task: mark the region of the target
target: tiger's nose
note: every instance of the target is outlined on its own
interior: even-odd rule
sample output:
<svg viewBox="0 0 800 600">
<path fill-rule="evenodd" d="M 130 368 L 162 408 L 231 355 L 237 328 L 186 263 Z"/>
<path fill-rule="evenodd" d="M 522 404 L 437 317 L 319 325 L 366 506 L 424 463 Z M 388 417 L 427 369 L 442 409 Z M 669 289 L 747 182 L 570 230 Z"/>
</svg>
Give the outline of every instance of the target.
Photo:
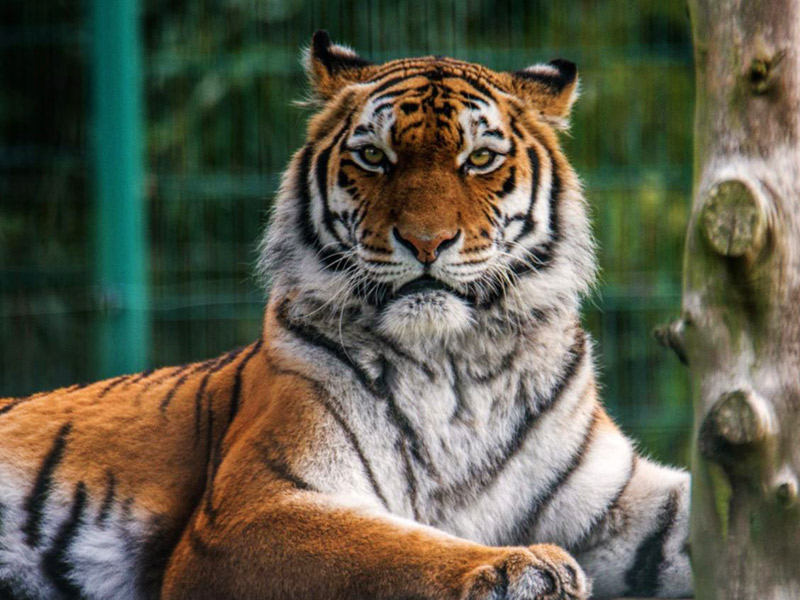
<svg viewBox="0 0 800 600">
<path fill-rule="evenodd" d="M 427 265 L 434 262 L 442 251 L 456 243 L 461 234 L 461 230 L 453 231 L 451 230 L 438 232 L 437 234 L 430 236 L 416 236 L 408 232 L 401 232 L 397 227 L 393 227 L 393 234 L 396 240 L 411 251 L 418 260 L 425 265 Z"/>
</svg>

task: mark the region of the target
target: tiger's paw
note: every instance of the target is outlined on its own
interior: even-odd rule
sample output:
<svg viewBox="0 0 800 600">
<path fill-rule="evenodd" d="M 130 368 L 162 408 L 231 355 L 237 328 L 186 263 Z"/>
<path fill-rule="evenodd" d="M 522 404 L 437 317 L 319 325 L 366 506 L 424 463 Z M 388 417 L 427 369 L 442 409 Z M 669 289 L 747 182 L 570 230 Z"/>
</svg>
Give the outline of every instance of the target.
<svg viewBox="0 0 800 600">
<path fill-rule="evenodd" d="M 499 556 L 493 563 L 480 566 L 469 573 L 462 596 L 462 600 L 585 600 L 590 595 L 590 585 L 581 568 L 571 556 L 559 547 L 551 545 L 539 544 L 526 549 L 510 549 Z"/>
</svg>

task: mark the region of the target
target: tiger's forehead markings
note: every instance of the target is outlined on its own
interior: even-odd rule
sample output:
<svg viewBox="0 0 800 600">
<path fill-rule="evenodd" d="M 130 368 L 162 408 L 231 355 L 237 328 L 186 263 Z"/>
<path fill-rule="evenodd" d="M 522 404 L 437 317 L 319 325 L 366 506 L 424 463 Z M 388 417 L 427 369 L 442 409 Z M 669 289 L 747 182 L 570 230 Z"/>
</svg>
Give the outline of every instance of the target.
<svg viewBox="0 0 800 600">
<path fill-rule="evenodd" d="M 394 98 L 407 92 L 403 89 L 396 90 L 391 89 L 413 78 L 424 78 L 429 82 L 441 82 L 446 85 L 466 84 L 474 89 L 473 101 L 497 100 L 497 96 L 504 96 L 508 93 L 497 74 L 481 66 L 452 59 L 435 57 L 424 57 L 419 59 L 408 59 L 389 62 L 381 69 L 376 72 L 374 77 L 364 83 L 368 85 L 373 84 L 377 86 L 372 92 L 373 96 L 385 98 Z"/>
<path fill-rule="evenodd" d="M 506 152 L 510 143 L 505 134 L 503 118 L 497 106 L 491 104 L 480 107 L 465 107 L 459 115 L 459 122 L 464 131 L 474 140 L 486 137 L 488 145 L 499 151 Z"/>
<path fill-rule="evenodd" d="M 412 146 L 420 142 L 420 135 L 435 137 L 438 143 L 448 140 L 458 148 L 460 162 L 462 150 L 474 148 L 480 143 L 496 151 L 507 152 L 509 148 L 499 107 L 493 97 L 483 97 L 480 89 L 446 69 L 431 69 L 427 64 L 425 68 L 408 75 L 401 87 L 400 82 L 385 88 L 385 82 L 377 87 L 380 92 L 369 97 L 351 137 L 351 141 L 361 143 L 368 139 L 386 150 L 407 143 Z M 423 127 L 426 131 L 418 133 Z"/>
<path fill-rule="evenodd" d="M 345 137 L 348 143 L 356 147 L 371 144 L 379 147 L 384 151 L 391 162 L 396 162 L 397 156 L 390 143 L 392 129 L 396 120 L 392 102 L 373 97 L 368 100 L 359 117 L 355 126 L 349 136 Z"/>
<path fill-rule="evenodd" d="M 457 76 L 480 80 L 495 87 L 502 88 L 498 81 L 497 74 L 483 66 L 446 57 L 427 56 L 414 59 L 401 59 L 385 63 L 382 67 L 376 71 L 369 83 L 375 83 L 397 74 L 408 76 L 426 71 L 436 71 L 444 77 Z"/>
</svg>

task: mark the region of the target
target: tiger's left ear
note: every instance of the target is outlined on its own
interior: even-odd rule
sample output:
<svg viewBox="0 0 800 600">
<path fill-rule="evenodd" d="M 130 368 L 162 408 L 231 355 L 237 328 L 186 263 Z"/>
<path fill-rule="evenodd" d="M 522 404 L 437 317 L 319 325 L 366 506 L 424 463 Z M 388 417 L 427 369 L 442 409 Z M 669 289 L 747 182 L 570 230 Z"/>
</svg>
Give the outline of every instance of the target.
<svg viewBox="0 0 800 600">
<path fill-rule="evenodd" d="M 359 56 L 352 50 L 344 46 L 333 44 L 327 31 L 319 30 L 314 33 L 310 47 L 306 52 L 304 59 L 305 68 L 309 78 L 315 96 L 322 101 L 328 100 L 346 85 L 367 79 L 369 67 L 373 64 Z"/>
<path fill-rule="evenodd" d="M 569 123 L 568 119 L 573 104 L 578 96 L 578 77 L 576 65 L 568 60 L 556 59 L 544 64 L 539 64 L 511 73 L 513 90 L 516 95 L 527 102 L 540 111 L 542 115 L 550 124 L 559 129 L 566 129 Z"/>
</svg>

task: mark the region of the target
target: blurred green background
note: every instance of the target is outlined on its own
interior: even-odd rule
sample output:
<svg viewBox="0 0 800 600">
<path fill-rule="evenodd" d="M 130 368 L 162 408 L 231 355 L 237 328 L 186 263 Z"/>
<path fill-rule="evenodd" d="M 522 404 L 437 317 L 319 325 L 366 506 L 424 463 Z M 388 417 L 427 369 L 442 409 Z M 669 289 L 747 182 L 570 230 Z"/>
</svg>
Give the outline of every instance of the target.
<svg viewBox="0 0 800 600">
<path fill-rule="evenodd" d="M 597 341 L 604 396 L 613 416 L 656 458 L 687 463 L 690 408 L 687 373 L 651 339 L 652 327 L 679 313 L 682 245 L 688 215 L 692 149 L 693 73 L 689 20 L 683 0 L 589 0 L 562 2 L 522 0 L 361 1 L 345 0 L 83 0 L 3 0 L 0 10 L 0 378 L 0 395 L 19 395 L 129 370 L 205 358 L 257 338 L 265 299 L 252 278 L 255 246 L 289 155 L 302 144 L 307 113 L 291 104 L 306 91 L 298 54 L 318 27 L 376 61 L 408 55 L 445 54 L 509 70 L 561 56 L 578 63 L 583 87 L 565 149 L 585 183 L 600 246 L 602 281 L 585 308 L 585 322 Z"/>
</svg>

